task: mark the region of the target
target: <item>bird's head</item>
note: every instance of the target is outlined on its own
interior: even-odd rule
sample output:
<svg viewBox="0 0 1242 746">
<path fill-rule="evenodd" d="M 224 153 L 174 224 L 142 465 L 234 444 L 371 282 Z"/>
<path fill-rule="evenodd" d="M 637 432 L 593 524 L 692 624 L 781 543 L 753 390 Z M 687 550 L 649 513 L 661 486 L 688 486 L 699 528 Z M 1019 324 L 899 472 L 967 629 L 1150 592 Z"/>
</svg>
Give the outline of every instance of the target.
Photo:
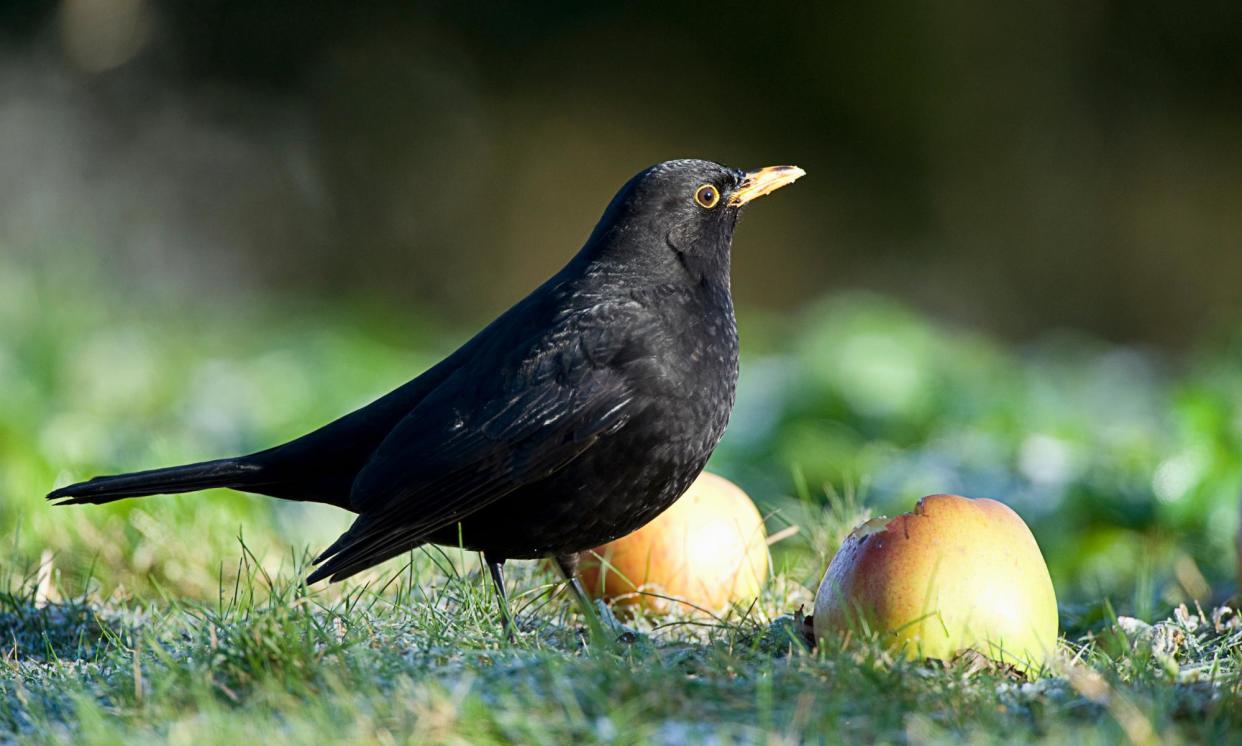
<svg viewBox="0 0 1242 746">
<path fill-rule="evenodd" d="M 710 161 L 686 159 L 669 161 L 647 168 L 633 177 L 613 198 L 588 243 L 588 250 L 599 257 L 605 256 L 643 267 L 645 271 L 688 272 L 696 280 L 708 275 L 723 275 L 726 282 L 733 231 L 741 210 L 751 201 L 793 182 L 806 173 L 796 166 L 776 166 L 749 171 L 727 167 Z"/>
</svg>

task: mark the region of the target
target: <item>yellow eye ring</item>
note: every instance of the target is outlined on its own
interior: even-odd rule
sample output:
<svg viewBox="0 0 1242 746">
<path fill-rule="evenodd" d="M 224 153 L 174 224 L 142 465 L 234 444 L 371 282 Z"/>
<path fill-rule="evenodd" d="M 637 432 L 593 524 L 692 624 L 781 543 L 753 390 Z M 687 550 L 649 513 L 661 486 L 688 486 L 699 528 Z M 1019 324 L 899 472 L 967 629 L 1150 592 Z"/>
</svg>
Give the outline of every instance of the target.
<svg viewBox="0 0 1242 746">
<path fill-rule="evenodd" d="M 705 184 L 698 187 L 694 195 L 695 202 L 700 206 L 706 209 L 712 209 L 717 205 L 720 199 L 720 195 L 719 190 L 714 186 L 709 184 Z"/>
</svg>

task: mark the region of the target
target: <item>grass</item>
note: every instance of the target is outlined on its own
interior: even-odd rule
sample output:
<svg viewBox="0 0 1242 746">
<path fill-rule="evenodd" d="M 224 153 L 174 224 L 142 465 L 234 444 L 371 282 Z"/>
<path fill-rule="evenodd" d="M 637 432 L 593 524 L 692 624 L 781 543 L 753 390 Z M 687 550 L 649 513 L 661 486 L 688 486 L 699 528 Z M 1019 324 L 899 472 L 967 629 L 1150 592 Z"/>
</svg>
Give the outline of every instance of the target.
<svg viewBox="0 0 1242 746">
<path fill-rule="evenodd" d="M 843 295 L 790 320 L 744 315 L 745 360 L 737 413 L 712 468 L 735 479 L 757 499 L 773 532 L 795 525 L 798 533 L 774 546 L 775 574 L 758 605 L 718 620 L 677 616 L 634 622 L 642 634 L 617 647 L 586 644 L 583 618 L 549 573 L 535 564 L 513 563 L 508 580 L 522 631 L 513 645 L 500 633 L 492 591 L 476 557 L 453 549 L 421 551 L 340 586 L 304 588 L 305 561 L 348 524 L 344 512 L 216 491 L 83 508 L 51 509 L 41 498 L 51 486 L 93 474 L 188 461 L 259 448 L 299 434 L 397 385 L 438 358 L 463 336 L 411 316 L 387 318 L 343 299 L 326 308 L 196 302 L 99 280 L 103 271 L 8 265 L 0 262 L 0 536 L 0 740 L 67 743 L 412 742 L 1052 742 L 1231 741 L 1242 731 L 1242 630 L 1226 603 L 1233 586 L 1237 490 L 1242 478 L 1242 335 L 1222 332 L 1178 358 L 1064 335 L 1015 347 L 940 326 L 879 298 Z M 894 659 L 877 640 L 853 637 L 810 651 L 795 621 L 845 532 L 867 515 L 907 509 L 922 494 L 938 491 L 997 497 L 1013 505 L 1032 527 L 1050 565 L 1062 607 L 1062 645 L 1055 665 L 1028 681 L 968 660 L 945 664 Z"/>
<path fill-rule="evenodd" d="M 272 577 L 244 550 L 211 603 L 167 597 L 120 601 L 80 595 L 49 603 L 31 591 L 0 596 L 0 619 L 8 637 L 0 682 L 0 726 L 18 739 L 54 743 L 237 743 L 262 738 L 283 742 L 444 743 L 477 742 L 566 743 L 884 741 L 1089 742 L 1226 741 L 1242 726 L 1238 672 L 1242 659 L 1242 627 L 1227 609 L 1209 615 L 1184 610 L 1152 627 L 1128 618 L 1089 630 L 1072 628 L 1055 665 L 1030 681 L 966 660 L 946 664 L 893 659 L 877 640 L 835 640 L 827 649 L 809 650 L 786 612 L 802 591 L 778 578 L 757 608 L 725 619 L 648 619 L 636 640 L 616 647 L 590 646 L 569 598 L 532 563 L 515 572 L 521 634 L 512 645 L 501 635 L 487 578 L 465 557 L 419 552 L 405 566 L 344 589 L 308 590 L 299 581 L 301 562 Z"/>
</svg>

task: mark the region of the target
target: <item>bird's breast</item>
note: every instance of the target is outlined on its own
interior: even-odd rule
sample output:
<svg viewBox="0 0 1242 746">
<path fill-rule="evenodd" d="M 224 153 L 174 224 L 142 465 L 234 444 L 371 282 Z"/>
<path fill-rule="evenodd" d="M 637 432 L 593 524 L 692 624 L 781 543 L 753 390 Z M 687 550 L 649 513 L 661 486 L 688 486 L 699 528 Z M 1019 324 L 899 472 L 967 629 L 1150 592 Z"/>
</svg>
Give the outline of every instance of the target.
<svg viewBox="0 0 1242 746">
<path fill-rule="evenodd" d="M 726 294 L 723 298 L 699 295 L 688 295 L 660 309 L 658 324 L 648 332 L 647 347 L 649 354 L 635 372 L 634 386 L 651 403 L 647 413 L 661 422 L 659 435 L 672 444 L 680 445 L 706 458 L 722 436 L 733 406 L 738 375 L 739 342 L 732 306 Z"/>
</svg>

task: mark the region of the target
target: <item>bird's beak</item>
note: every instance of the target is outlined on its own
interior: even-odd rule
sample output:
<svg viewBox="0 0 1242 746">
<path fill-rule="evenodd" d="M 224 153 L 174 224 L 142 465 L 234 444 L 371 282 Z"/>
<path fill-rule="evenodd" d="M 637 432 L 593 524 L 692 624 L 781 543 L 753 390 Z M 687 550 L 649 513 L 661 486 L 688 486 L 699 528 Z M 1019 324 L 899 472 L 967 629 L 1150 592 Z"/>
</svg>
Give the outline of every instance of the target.
<svg viewBox="0 0 1242 746">
<path fill-rule="evenodd" d="M 805 174 L 804 170 L 798 167 L 790 165 L 768 167 L 748 172 L 741 183 L 729 196 L 728 205 L 732 207 L 739 207 L 746 204 L 755 199 L 766 195 L 780 188 L 792 183 Z"/>
</svg>

